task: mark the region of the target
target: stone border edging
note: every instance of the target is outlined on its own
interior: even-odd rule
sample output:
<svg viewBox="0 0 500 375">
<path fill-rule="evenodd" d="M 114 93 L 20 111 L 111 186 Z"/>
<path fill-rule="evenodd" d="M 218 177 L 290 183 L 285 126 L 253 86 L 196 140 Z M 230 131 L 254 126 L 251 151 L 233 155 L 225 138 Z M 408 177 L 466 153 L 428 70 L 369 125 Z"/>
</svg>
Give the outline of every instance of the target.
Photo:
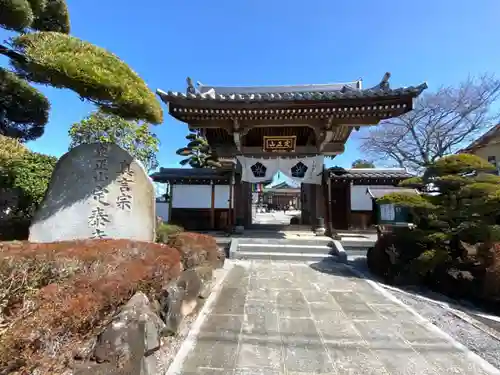
<svg viewBox="0 0 500 375">
<path fill-rule="evenodd" d="M 366 274 L 347 264 L 345 265 L 354 273 L 391 301 L 403 307 L 417 318 L 420 323 L 428 329 L 445 338 L 456 348 L 463 352 L 470 361 L 477 364 L 485 371 L 489 374 L 493 374 L 500 375 L 500 370 L 462 344 L 418 313 L 415 309 L 407 305 L 395 296 L 376 281 L 369 279 Z"/>
<path fill-rule="evenodd" d="M 231 239 L 229 250 L 229 259 L 235 259 L 235 254 L 238 250 L 238 243 L 239 243 L 237 238 L 232 238 L 234 239 Z"/>
<path fill-rule="evenodd" d="M 191 326 L 188 334 L 182 343 L 173 360 L 164 375 L 182 375 L 182 367 L 189 354 L 195 346 L 200 329 L 206 318 L 211 312 L 222 288 L 224 281 L 234 265 L 226 263 L 222 269 L 224 272 L 214 286 L 210 295 L 206 300 L 196 319 Z"/>
<path fill-rule="evenodd" d="M 332 247 L 331 245 L 334 254 L 338 257 L 338 261 L 341 263 L 347 263 L 348 257 L 347 259 L 347 254 L 342 244 L 339 240 L 332 239 Z"/>
</svg>

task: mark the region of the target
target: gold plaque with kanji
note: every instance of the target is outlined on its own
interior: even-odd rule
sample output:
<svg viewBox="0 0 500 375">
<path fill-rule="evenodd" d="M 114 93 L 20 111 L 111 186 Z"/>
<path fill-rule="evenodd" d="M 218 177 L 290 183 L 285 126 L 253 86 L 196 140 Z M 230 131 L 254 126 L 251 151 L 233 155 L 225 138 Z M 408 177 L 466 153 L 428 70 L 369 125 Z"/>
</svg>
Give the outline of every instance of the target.
<svg viewBox="0 0 500 375">
<path fill-rule="evenodd" d="M 296 145 L 296 136 L 264 136 L 264 143 L 263 152 L 294 152 Z"/>
</svg>

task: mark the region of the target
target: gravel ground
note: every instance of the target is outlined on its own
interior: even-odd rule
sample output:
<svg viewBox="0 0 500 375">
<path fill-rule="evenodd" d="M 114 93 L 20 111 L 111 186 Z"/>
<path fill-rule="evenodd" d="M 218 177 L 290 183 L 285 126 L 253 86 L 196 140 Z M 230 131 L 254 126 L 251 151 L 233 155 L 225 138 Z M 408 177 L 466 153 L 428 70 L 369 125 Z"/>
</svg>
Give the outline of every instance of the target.
<svg viewBox="0 0 500 375">
<path fill-rule="evenodd" d="M 420 293 L 404 291 L 391 287 L 386 287 L 392 294 L 404 303 L 412 308 L 436 326 L 473 352 L 482 357 L 492 365 L 500 369 L 500 332 L 495 330 L 500 325 L 496 322 L 481 318 L 477 319 L 473 314 L 465 314 L 470 307 L 465 306 L 457 311 L 451 308 L 444 306 L 442 302 L 436 301 L 434 302 L 421 298 Z M 366 266 L 366 262 L 361 259 L 354 261 L 349 264 L 365 274 L 369 273 Z M 442 296 L 441 300 L 450 300 Z M 437 295 L 434 293 L 424 293 L 430 295 Z"/>
<path fill-rule="evenodd" d="M 423 300 L 415 296 L 411 296 L 405 293 L 396 291 L 391 288 L 391 293 L 407 305 L 412 307 L 421 315 L 448 334 L 456 340 L 467 347 L 473 352 L 477 354 L 486 360 L 495 367 L 500 368 L 500 341 L 481 329 L 470 323 L 463 320 L 455 315 L 447 309 Z"/>
</svg>

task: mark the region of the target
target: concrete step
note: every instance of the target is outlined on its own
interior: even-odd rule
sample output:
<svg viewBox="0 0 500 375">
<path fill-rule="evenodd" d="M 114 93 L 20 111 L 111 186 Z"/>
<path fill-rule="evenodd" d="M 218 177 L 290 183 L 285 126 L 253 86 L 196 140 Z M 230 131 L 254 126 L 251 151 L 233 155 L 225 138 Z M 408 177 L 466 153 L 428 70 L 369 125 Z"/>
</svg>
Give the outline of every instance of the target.
<svg viewBox="0 0 500 375">
<path fill-rule="evenodd" d="M 332 256 L 327 254 L 317 253 L 301 253 L 279 252 L 264 252 L 242 251 L 237 251 L 232 254 L 232 259 L 251 260 L 276 260 L 293 261 L 316 262 L 321 261 L 327 258 L 335 258 Z"/>
<path fill-rule="evenodd" d="M 277 252 L 298 254 L 302 253 L 307 254 L 323 254 L 328 255 L 332 250 L 332 248 L 328 246 L 299 244 L 281 243 L 277 244 L 263 243 L 243 243 L 239 242 L 237 247 L 237 251 L 241 251 L 251 253 L 264 253 Z"/>
</svg>

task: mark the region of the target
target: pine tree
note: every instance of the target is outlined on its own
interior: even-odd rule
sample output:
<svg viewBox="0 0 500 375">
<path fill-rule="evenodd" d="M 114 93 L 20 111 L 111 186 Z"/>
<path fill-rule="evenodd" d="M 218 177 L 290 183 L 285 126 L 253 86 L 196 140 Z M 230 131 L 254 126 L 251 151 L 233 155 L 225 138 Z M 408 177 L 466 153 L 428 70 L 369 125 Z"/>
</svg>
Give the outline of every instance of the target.
<svg viewBox="0 0 500 375">
<path fill-rule="evenodd" d="M 5 44 L 0 44 L 0 54 L 9 58 L 10 68 L 0 68 L 0 134 L 17 139 L 23 142 L 35 139 L 42 135 L 49 116 L 50 103 L 44 95 L 29 83 L 35 83 L 70 89 L 76 93 L 84 100 L 90 101 L 104 111 L 116 114 L 126 119 L 139 119 L 155 124 L 162 123 L 162 109 L 154 94 L 139 76 L 115 55 L 99 47 L 69 35 L 70 29 L 69 14 L 65 0 L 0 0 L 0 28 L 19 33 Z"/>
<path fill-rule="evenodd" d="M 221 166 L 218 160 L 216 152 L 212 150 L 206 139 L 195 132 L 192 132 L 185 137 L 189 142 L 187 146 L 176 151 L 176 155 L 185 156 L 187 157 L 179 162 L 182 166 L 189 164 L 193 168 L 217 168 Z"/>
</svg>

